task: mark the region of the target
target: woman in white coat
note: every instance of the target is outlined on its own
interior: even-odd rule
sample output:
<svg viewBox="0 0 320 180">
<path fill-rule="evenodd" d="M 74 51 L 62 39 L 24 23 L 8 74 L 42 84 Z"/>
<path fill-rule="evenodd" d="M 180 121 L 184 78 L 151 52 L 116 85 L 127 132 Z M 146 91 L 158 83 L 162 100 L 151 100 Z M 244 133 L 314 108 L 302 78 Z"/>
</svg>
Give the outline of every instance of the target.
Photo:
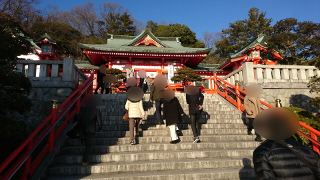
<svg viewBox="0 0 320 180">
<path fill-rule="evenodd" d="M 142 99 L 138 101 L 134 102 L 128 99 L 127 100 L 125 105 L 125 109 L 128 110 L 129 119 L 129 128 L 131 145 L 134 145 L 134 126 L 136 129 L 136 136 L 139 136 L 139 128 L 140 120 L 145 118 L 145 113 L 143 108 Z"/>
</svg>

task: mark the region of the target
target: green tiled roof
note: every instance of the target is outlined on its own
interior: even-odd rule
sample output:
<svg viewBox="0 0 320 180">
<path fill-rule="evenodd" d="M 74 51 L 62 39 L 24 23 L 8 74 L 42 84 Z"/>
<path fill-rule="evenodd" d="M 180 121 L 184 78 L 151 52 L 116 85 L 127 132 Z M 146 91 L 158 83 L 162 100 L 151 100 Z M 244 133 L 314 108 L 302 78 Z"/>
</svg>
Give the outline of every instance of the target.
<svg viewBox="0 0 320 180">
<path fill-rule="evenodd" d="M 107 44 L 83 44 L 79 43 L 79 47 L 83 49 L 103 51 L 111 51 L 130 52 L 134 52 L 157 53 L 209 53 L 211 50 L 211 48 L 197 48 L 183 47 L 180 42 L 178 37 L 155 37 L 149 28 L 145 28 L 140 35 L 136 36 L 115 35 L 111 35 L 111 38 L 107 40 Z M 147 34 L 154 40 L 158 43 L 164 47 L 144 46 L 131 46 L 140 40 L 147 35 Z"/>
<path fill-rule="evenodd" d="M 250 42 L 241 49 L 234 54 L 229 57 L 234 58 L 242 56 L 242 52 L 243 53 L 249 49 L 250 49 L 259 45 L 262 47 L 266 48 L 268 48 L 263 45 L 263 44 L 265 41 L 266 35 L 264 34 L 259 34 L 257 38 L 256 38 L 252 41 Z"/>
<path fill-rule="evenodd" d="M 210 64 L 200 63 L 194 68 L 193 68 L 194 70 L 205 71 L 221 71 L 219 68 L 220 64 Z"/>
<path fill-rule="evenodd" d="M 56 41 L 52 39 L 51 38 L 46 32 L 40 39 L 34 41 L 36 42 L 41 40 L 45 38 L 46 38 L 51 41 L 56 43 Z"/>
<path fill-rule="evenodd" d="M 258 46 L 258 45 L 264 48 L 268 48 L 263 45 L 264 41 L 265 43 L 266 35 L 262 33 L 258 35 L 254 40 L 250 42 L 241 49 L 236 52 L 235 54 L 229 56 L 231 57 L 227 59 L 220 64 L 219 68 L 231 59 L 235 58 L 240 57 L 243 55 L 241 54 L 247 51 L 247 50 L 252 48 Z"/>
</svg>

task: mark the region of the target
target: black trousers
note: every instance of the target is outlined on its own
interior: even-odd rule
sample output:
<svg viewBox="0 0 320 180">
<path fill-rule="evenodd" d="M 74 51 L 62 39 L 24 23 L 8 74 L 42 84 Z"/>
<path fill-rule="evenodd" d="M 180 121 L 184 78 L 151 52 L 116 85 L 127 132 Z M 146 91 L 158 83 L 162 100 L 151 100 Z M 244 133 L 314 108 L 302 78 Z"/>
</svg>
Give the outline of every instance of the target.
<svg viewBox="0 0 320 180">
<path fill-rule="evenodd" d="M 103 94 L 105 88 L 104 85 L 103 80 L 102 82 L 98 82 L 97 89 L 96 87 L 95 92 L 97 95 L 97 92 L 101 86 L 101 89 L 102 87 L 101 94 Z"/>
<path fill-rule="evenodd" d="M 88 159 L 91 152 L 92 140 L 95 133 L 89 133 L 88 132 L 84 133 L 85 135 L 85 139 L 81 140 L 84 141 L 81 143 L 85 145 L 85 150 L 84 152 L 82 161 L 84 162 L 88 162 Z"/>
<path fill-rule="evenodd" d="M 191 125 L 191 126 L 193 133 L 194 137 L 196 137 L 200 135 L 200 130 L 199 119 L 201 112 L 202 111 L 197 110 L 195 115 L 190 115 Z"/>
<path fill-rule="evenodd" d="M 156 100 L 155 101 L 156 111 L 156 115 L 158 123 L 161 122 L 162 122 L 161 117 L 161 106 L 163 102 L 163 99 L 158 99 Z"/>
<path fill-rule="evenodd" d="M 249 120 L 248 126 L 246 127 L 248 127 L 248 131 L 251 132 L 252 130 L 253 128 L 254 130 L 253 124 L 254 118 L 248 118 Z M 255 135 L 260 136 L 260 135 L 255 132 Z"/>
</svg>

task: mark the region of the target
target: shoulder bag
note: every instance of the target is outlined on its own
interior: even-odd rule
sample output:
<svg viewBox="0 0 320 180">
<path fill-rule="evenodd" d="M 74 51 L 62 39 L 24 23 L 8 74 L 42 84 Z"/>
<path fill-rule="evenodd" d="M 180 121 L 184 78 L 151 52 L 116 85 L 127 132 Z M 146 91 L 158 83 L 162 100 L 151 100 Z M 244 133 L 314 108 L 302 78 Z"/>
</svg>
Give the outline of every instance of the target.
<svg viewBox="0 0 320 180">
<path fill-rule="evenodd" d="M 124 116 L 123 117 L 124 122 L 125 121 L 129 121 L 129 117 L 128 110 L 126 110 L 126 112 Z"/>
<path fill-rule="evenodd" d="M 292 149 L 285 143 L 280 141 L 274 141 L 276 142 L 291 150 L 304 164 L 306 164 L 313 173 L 313 174 L 315 177 L 315 179 L 317 179 L 316 176 L 316 172 L 312 165 L 311 166 L 310 162 L 307 161 L 303 156 L 296 152 Z"/>
</svg>

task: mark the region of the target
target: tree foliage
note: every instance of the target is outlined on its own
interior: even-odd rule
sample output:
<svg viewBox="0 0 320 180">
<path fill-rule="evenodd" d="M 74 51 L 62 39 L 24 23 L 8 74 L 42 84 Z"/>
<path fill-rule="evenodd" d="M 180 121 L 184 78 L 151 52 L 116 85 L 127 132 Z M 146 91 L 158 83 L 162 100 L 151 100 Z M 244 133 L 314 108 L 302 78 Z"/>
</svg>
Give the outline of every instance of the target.
<svg viewBox="0 0 320 180">
<path fill-rule="evenodd" d="M 309 79 L 308 85 L 307 87 L 311 90 L 308 92 L 312 93 L 315 92 L 318 96 L 320 92 L 320 77 L 316 76 L 314 76 Z M 311 98 L 310 100 L 310 104 L 314 106 L 315 107 L 319 108 L 320 106 L 320 98 L 319 96 L 317 97 Z"/>
<path fill-rule="evenodd" d="M 16 62 L 17 55 L 25 54 L 31 50 L 31 43 L 21 36 L 21 33 L 27 34 L 22 29 L 18 22 L 9 15 L 0 11 L 0 37 L 1 41 L 0 46 L 0 107 L 0 130 L 1 134 L 0 141 L 0 162 L 4 161 L 25 138 L 26 134 L 26 125 L 24 122 L 20 122 L 15 119 L 9 118 L 9 114 L 19 113 L 22 114 L 29 111 L 32 106 L 31 101 L 27 97 L 31 90 L 31 81 L 23 74 L 15 70 Z"/>
<path fill-rule="evenodd" d="M 270 35 L 267 40 L 267 45 L 268 49 L 271 49 L 279 53 L 282 58 L 281 64 L 303 64 L 307 60 L 319 58 L 320 40 L 320 24 L 309 21 L 302 22 L 298 22 L 297 19 L 292 18 L 289 18 L 278 21 L 274 26 L 274 31 Z M 267 59 L 274 59 L 274 55 L 269 52 L 262 55 Z"/>
<path fill-rule="evenodd" d="M 156 31 L 158 27 L 158 23 L 154 22 L 151 20 L 150 20 L 146 23 L 146 27 L 151 29 L 152 34 L 153 33 L 156 32 Z"/>
<path fill-rule="evenodd" d="M 26 34 L 22 29 L 20 25 L 6 13 L 0 13 L 0 37 L 1 41 L 0 48 L 0 88 L 0 115 L 4 116 L 9 113 L 19 112 L 21 114 L 29 110 L 32 105 L 30 100 L 27 97 L 31 90 L 31 83 L 29 79 L 23 74 L 15 71 L 16 59 L 18 55 L 24 54 L 31 51 L 31 44 L 26 39 L 21 36 L 21 32 L 22 33 Z"/>
<path fill-rule="evenodd" d="M 289 110 L 295 114 L 299 119 L 302 122 L 310 126 L 319 131 L 320 131 L 320 124 L 317 118 L 310 112 L 300 108 L 294 107 L 284 107 L 284 108 Z M 312 143 L 308 139 L 301 135 L 297 133 L 296 132 L 293 136 L 294 139 L 306 146 L 310 146 Z M 310 131 L 300 126 L 299 129 L 310 136 Z"/>
<path fill-rule="evenodd" d="M 197 74 L 193 71 L 194 70 L 188 67 L 182 67 L 184 68 L 180 68 L 177 72 L 177 75 L 173 76 L 171 79 L 171 81 L 177 82 L 184 81 L 188 81 L 186 82 L 191 81 L 191 82 L 198 81 L 202 81 L 202 79 L 200 75 Z"/>
<path fill-rule="evenodd" d="M 74 58 L 77 57 L 81 57 L 82 53 L 81 49 L 77 46 L 77 42 L 81 40 L 82 36 L 82 35 L 79 31 L 72 27 L 71 26 L 71 25 L 60 22 L 54 21 L 44 22 L 43 18 L 40 18 L 33 24 L 32 29 L 34 39 L 38 39 L 44 35 L 45 33 L 49 34 L 51 38 L 55 40 L 60 47 L 61 47 L 62 51 L 61 53 L 65 56 L 69 56 Z M 63 57 L 59 58 L 62 59 Z"/>
<path fill-rule="evenodd" d="M 271 33 L 273 29 L 271 25 L 272 19 L 267 18 L 265 17 L 266 13 L 261 11 L 261 14 L 257 8 L 251 8 L 248 13 L 249 18 L 244 20 L 240 20 L 229 24 L 229 28 L 222 30 L 222 40 L 215 42 L 216 51 L 215 49 L 215 54 L 222 58 L 226 58 L 230 55 L 234 53 L 238 50 L 242 48 L 256 37 L 261 33 L 267 34 Z"/>
<path fill-rule="evenodd" d="M 204 43 L 203 43 L 196 39 L 196 34 L 187 26 L 176 23 L 176 24 L 163 25 L 159 25 L 154 33 L 155 36 L 160 37 L 180 37 L 180 41 L 182 45 L 182 46 L 186 47 L 203 48 L 205 47 Z"/>
<path fill-rule="evenodd" d="M 122 71 L 118 69 L 114 68 L 109 68 L 111 69 L 107 68 L 106 70 L 106 74 L 111 74 L 115 75 L 122 74 Z"/>
</svg>

